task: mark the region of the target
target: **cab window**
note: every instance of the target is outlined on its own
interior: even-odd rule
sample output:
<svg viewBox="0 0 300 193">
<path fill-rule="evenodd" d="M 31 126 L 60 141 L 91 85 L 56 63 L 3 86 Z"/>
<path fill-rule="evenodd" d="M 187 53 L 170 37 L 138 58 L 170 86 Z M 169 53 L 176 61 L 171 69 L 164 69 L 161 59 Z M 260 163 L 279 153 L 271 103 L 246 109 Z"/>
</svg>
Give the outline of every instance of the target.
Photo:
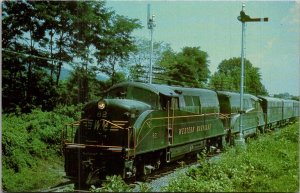
<svg viewBox="0 0 300 193">
<path fill-rule="evenodd" d="M 184 95 L 186 96 L 183 96 L 185 102 L 185 106 L 181 108 L 183 109 L 182 110 L 189 112 L 196 113 L 196 114 L 200 114 L 201 110 L 201 106 L 199 96 L 190 96 Z"/>
<path fill-rule="evenodd" d="M 164 95 L 160 95 L 160 100 L 161 106 L 163 110 L 167 110 L 168 108 L 172 110 L 180 109 L 179 108 L 179 102 L 178 98 L 166 96 Z"/>
<path fill-rule="evenodd" d="M 244 109 L 249 109 L 253 107 L 252 104 L 248 98 L 247 98 L 245 99 L 244 100 Z"/>
<path fill-rule="evenodd" d="M 107 98 L 110 99 L 125 99 L 127 94 L 127 87 L 119 87 L 115 88 L 107 92 Z"/>
<path fill-rule="evenodd" d="M 157 104 L 158 98 L 157 94 L 156 94 L 152 92 L 151 91 L 136 87 L 133 87 L 131 93 L 132 93 L 130 99 L 135 100 L 137 100 L 148 104 L 152 106 L 153 107 L 157 107 Z"/>
</svg>

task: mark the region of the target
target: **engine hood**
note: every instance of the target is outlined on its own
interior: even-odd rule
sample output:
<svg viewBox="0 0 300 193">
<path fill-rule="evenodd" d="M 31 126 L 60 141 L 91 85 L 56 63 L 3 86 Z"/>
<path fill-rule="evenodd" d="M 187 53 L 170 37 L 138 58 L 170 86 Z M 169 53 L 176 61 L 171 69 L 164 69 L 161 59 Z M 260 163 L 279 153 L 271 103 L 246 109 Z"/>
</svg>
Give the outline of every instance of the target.
<svg viewBox="0 0 300 193">
<path fill-rule="evenodd" d="M 97 115 L 99 111 L 107 111 L 112 117 L 114 113 L 115 114 L 124 113 L 128 113 L 128 115 L 134 114 L 136 116 L 147 110 L 151 109 L 150 105 L 139 101 L 126 99 L 103 99 L 99 101 L 103 101 L 105 105 L 104 109 L 99 110 L 98 105 L 98 101 L 94 101 L 87 103 L 83 109 L 82 119 L 83 118 L 88 118 L 92 119 L 96 118 Z"/>
<path fill-rule="evenodd" d="M 112 109 L 117 108 L 115 109 L 119 108 L 130 111 L 135 110 L 139 110 L 137 111 L 143 112 L 143 111 L 151 109 L 151 107 L 150 105 L 139 101 L 126 99 L 105 99 L 103 100 L 106 104 L 108 109 L 109 108 Z"/>
</svg>

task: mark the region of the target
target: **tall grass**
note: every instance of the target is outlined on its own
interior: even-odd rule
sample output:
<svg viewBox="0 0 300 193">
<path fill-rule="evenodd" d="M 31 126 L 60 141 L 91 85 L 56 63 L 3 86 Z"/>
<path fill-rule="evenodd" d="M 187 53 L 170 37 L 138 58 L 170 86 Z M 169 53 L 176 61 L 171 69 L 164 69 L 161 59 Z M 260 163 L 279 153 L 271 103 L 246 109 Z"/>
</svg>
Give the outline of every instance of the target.
<svg viewBox="0 0 300 193">
<path fill-rule="evenodd" d="M 44 112 L 38 109 L 29 114 L 22 114 L 18 115 L 12 114 L 6 114 L 2 115 L 2 187 L 4 191 L 29 191 L 53 185 L 53 184 L 62 180 L 62 173 L 57 171 L 63 171 L 62 155 L 60 145 L 61 135 L 61 131 L 64 127 L 64 124 L 78 119 L 80 114 L 80 107 L 74 106 L 69 107 L 62 107 L 52 112 Z"/>
<path fill-rule="evenodd" d="M 185 176 L 179 176 L 171 182 L 168 186 L 163 188 L 163 191 L 190 192 L 188 191 L 196 192 L 200 191 L 209 192 L 290 192 L 299 192 L 299 178 L 298 174 L 299 170 L 299 140 L 299 126 L 298 123 L 284 128 L 280 131 L 275 133 L 269 133 L 254 141 L 250 141 L 247 145 L 246 151 L 235 147 L 230 149 L 222 155 L 220 159 L 212 163 L 202 160 L 199 167 L 190 169 L 187 172 Z"/>
</svg>

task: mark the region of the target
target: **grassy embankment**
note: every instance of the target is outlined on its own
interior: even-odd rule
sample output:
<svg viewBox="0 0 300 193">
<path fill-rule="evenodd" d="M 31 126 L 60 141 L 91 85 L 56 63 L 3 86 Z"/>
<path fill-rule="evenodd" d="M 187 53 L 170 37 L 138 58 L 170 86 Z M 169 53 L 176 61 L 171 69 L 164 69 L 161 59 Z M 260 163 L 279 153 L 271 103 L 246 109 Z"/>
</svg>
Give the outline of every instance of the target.
<svg viewBox="0 0 300 193">
<path fill-rule="evenodd" d="M 166 187 L 161 191 L 190 192 L 200 191 L 209 192 L 295 192 L 299 192 L 299 123 L 294 124 L 283 128 L 278 132 L 268 133 L 259 137 L 259 139 L 250 141 L 247 145 L 246 151 L 236 147 L 228 149 L 221 157 L 219 160 L 213 163 L 209 163 L 203 159 L 200 160 L 201 166 L 195 169 L 189 169 L 186 175 L 177 177 Z"/>
<path fill-rule="evenodd" d="M 227 150 L 217 162 L 211 163 L 206 162 L 205 159 L 200 159 L 201 167 L 197 168 L 189 169 L 186 175 L 179 176 L 175 179 L 166 187 L 161 191 L 181 191 L 185 192 L 190 191 L 227 191 L 241 192 L 239 191 L 254 192 L 260 191 L 267 192 L 297 192 L 299 189 L 298 165 L 299 161 L 299 125 L 297 123 L 282 129 L 278 132 L 269 133 L 259 137 L 257 140 L 249 142 L 245 151 L 235 147 Z M 30 114 L 17 116 L 13 115 L 2 115 L 2 187 L 4 191 L 30 191 L 51 186 L 61 181 L 63 173 L 63 167 L 62 158 L 60 150 L 60 133 L 65 123 L 79 119 L 80 108 L 74 107 L 65 107 L 52 112 L 44 112 L 37 110 Z M 118 180 L 112 177 L 113 181 L 106 186 L 112 185 L 114 191 L 122 190 L 131 191 L 123 182 L 118 186 Z M 112 189 L 94 189 L 94 191 L 101 190 L 113 190 Z M 147 186 L 143 188 L 147 191 Z"/>
<path fill-rule="evenodd" d="M 64 127 L 64 123 L 70 123 L 79 118 L 80 111 L 80 107 L 71 106 L 57 109 L 52 112 L 43 112 L 37 109 L 30 114 L 21 114 L 17 116 L 14 114 L 2 114 L 2 189 L 9 192 L 24 191 L 31 191 L 52 186 L 61 181 L 64 174 L 63 165 L 63 159 L 60 146 L 61 136 L 61 131 Z"/>
</svg>

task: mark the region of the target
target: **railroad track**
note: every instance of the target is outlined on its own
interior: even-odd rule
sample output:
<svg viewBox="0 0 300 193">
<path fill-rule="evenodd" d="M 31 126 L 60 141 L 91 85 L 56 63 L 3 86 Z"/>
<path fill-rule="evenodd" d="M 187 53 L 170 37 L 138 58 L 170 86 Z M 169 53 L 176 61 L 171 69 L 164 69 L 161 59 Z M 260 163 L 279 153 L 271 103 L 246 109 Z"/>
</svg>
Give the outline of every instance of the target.
<svg viewBox="0 0 300 193">
<path fill-rule="evenodd" d="M 178 169 L 189 167 L 198 163 L 198 160 L 196 155 L 192 156 L 191 156 L 183 158 L 165 165 L 161 168 L 153 171 L 153 172 L 147 175 L 146 174 L 146 179 L 143 181 L 136 181 L 135 177 L 126 179 L 124 179 L 125 183 L 129 185 L 130 187 L 134 189 L 140 183 L 138 182 L 150 183 L 153 181 L 168 175 L 174 172 Z M 66 181 L 61 183 L 47 189 L 37 191 L 40 192 L 63 192 L 67 190 L 74 192 L 82 193 L 86 192 L 90 192 L 89 189 L 91 187 L 86 187 L 86 189 L 74 189 L 74 183 L 71 181 Z M 217 151 L 214 153 L 210 153 L 206 155 L 206 159 L 209 160 L 213 159 L 217 156 L 221 154 L 223 152 L 217 152 Z"/>
<path fill-rule="evenodd" d="M 146 180 L 141 182 L 150 183 L 153 181 L 168 175 L 176 171 L 177 169 L 189 167 L 198 163 L 197 160 L 197 156 L 192 156 L 194 157 L 183 158 L 177 161 L 170 163 L 159 169 L 154 171 L 146 176 Z M 63 192 L 67 190 L 68 191 L 77 192 L 79 193 L 90 192 L 88 187 L 85 189 L 75 189 L 74 191 L 74 183 L 71 181 L 66 181 L 61 183 L 47 189 L 37 191 L 40 192 Z M 140 181 L 136 181 L 135 178 L 130 178 L 124 180 L 130 187 L 134 189 L 138 185 Z M 216 153 L 214 154 L 209 154 L 205 157 L 208 159 L 211 159 L 220 154 L 221 153 Z"/>
<path fill-rule="evenodd" d="M 61 192 L 66 189 L 69 188 L 71 188 L 71 186 L 73 183 L 72 181 L 68 180 L 68 181 L 60 183 L 54 186 L 47 189 L 37 191 L 40 192 Z"/>
<path fill-rule="evenodd" d="M 146 183 L 150 183 L 153 181 L 168 175 L 174 172 L 178 169 L 182 168 L 189 167 L 198 163 L 197 161 L 198 161 L 196 156 L 191 157 L 183 158 L 177 161 L 170 163 L 159 169 L 154 171 L 146 176 L 146 179 L 143 181 L 142 182 Z M 134 189 L 141 181 L 135 180 L 135 178 L 129 178 L 124 180 L 127 185 Z M 61 187 L 56 187 L 52 189 L 48 189 L 51 190 L 47 192 L 56 192 L 56 190 L 63 190 L 65 186 L 59 186 Z M 210 154 L 206 155 L 206 158 L 209 159 L 213 158 L 221 153 L 219 151 L 218 153 Z M 90 192 L 89 189 L 89 187 L 86 187 L 86 189 L 75 189 L 74 192 Z"/>
<path fill-rule="evenodd" d="M 154 171 L 146 176 L 146 180 L 141 182 L 150 183 L 153 181 L 168 175 L 174 172 L 178 169 L 189 167 L 190 167 L 199 163 L 198 162 L 197 156 L 192 156 L 194 157 L 184 158 L 166 165 L 162 168 Z M 140 181 L 134 181 L 134 179 L 126 179 L 125 181 L 130 187 L 134 187 L 139 184 L 137 183 Z M 209 160 L 215 158 L 223 152 L 217 152 L 215 153 L 211 153 L 206 155 L 206 159 Z"/>
<path fill-rule="evenodd" d="M 197 163 L 197 160 L 196 155 L 195 157 L 187 159 L 181 159 L 177 161 L 170 163 L 159 169 L 154 171 L 146 176 L 146 179 L 143 181 L 139 181 L 135 179 L 135 177 L 124 179 L 124 182 L 132 188 L 134 189 L 139 183 L 140 182 L 149 183 L 154 180 L 158 179 L 162 177 L 172 173 L 176 171 L 176 169 L 181 168 L 181 166 L 187 167 Z M 88 190 L 89 188 L 85 189 L 82 189 L 74 190 L 74 192 L 89 192 Z"/>
</svg>

